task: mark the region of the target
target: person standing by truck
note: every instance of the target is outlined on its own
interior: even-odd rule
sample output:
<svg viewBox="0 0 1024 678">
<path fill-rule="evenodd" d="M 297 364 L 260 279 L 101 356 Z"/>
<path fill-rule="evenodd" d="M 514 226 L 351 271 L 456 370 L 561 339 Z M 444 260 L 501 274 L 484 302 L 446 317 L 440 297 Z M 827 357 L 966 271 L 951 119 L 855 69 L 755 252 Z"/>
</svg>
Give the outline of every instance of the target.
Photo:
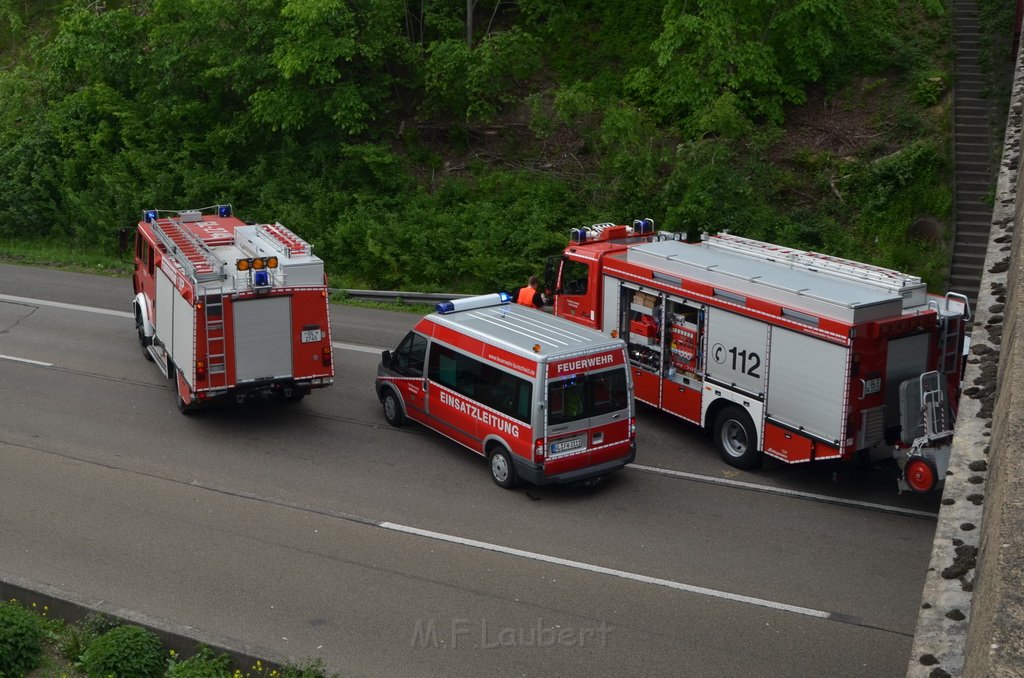
<svg viewBox="0 0 1024 678">
<path fill-rule="evenodd" d="M 528 285 L 520 289 L 517 296 L 516 301 L 519 305 L 530 306 L 539 309 L 543 308 L 544 304 L 544 299 L 542 294 L 539 290 L 539 278 L 535 275 L 531 275 L 528 281 Z"/>
</svg>

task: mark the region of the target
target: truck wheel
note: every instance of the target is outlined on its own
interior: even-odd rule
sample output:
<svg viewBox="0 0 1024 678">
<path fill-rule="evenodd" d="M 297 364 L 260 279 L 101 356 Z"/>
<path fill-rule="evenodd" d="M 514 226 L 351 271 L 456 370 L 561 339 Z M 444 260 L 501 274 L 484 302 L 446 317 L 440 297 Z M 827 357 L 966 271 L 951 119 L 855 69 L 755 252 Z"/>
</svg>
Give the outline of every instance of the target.
<svg viewBox="0 0 1024 678">
<path fill-rule="evenodd" d="M 177 397 L 177 405 L 179 412 L 185 415 L 191 414 L 196 409 L 197 405 L 193 403 L 189 404 L 185 403 L 185 402 L 179 394 Z"/>
<path fill-rule="evenodd" d="M 136 324 L 139 341 L 143 355 L 148 361 L 153 361 L 154 359 L 148 348 L 147 338 L 145 336 L 143 325 L 140 318 L 136 317 Z"/>
<path fill-rule="evenodd" d="M 490 456 L 490 469 L 492 478 L 496 484 L 505 489 L 511 488 L 515 483 L 515 472 L 514 467 L 508 452 L 504 449 L 500 447 L 495 447 Z"/>
<path fill-rule="evenodd" d="M 382 404 L 385 418 L 390 425 L 398 427 L 403 425 L 406 420 L 405 416 L 398 398 L 393 390 L 387 389 L 382 400 Z"/>
<path fill-rule="evenodd" d="M 748 414 L 743 410 L 734 406 L 729 406 L 720 411 L 715 418 L 713 426 L 713 434 L 715 443 L 723 460 L 728 464 L 734 467 L 747 470 L 757 467 L 761 462 L 761 454 L 757 447 L 754 427 Z"/>
</svg>

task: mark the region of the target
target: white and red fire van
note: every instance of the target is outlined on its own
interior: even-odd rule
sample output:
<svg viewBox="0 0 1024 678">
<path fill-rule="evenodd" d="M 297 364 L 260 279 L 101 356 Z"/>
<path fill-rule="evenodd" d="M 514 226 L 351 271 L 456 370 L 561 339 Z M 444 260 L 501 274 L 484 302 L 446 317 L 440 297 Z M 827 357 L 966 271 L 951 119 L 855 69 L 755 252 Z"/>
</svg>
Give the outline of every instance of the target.
<svg viewBox="0 0 1024 678">
<path fill-rule="evenodd" d="M 509 488 L 519 479 L 535 484 L 568 483 L 592 479 L 616 471 L 635 460 L 635 410 L 624 342 L 542 311 L 510 303 L 510 295 L 498 293 L 438 304 L 437 311 L 422 318 L 394 351 L 384 351 L 375 383 L 387 421 L 396 427 L 409 419 L 433 429 L 489 459 L 492 478 L 500 487 Z"/>
</svg>

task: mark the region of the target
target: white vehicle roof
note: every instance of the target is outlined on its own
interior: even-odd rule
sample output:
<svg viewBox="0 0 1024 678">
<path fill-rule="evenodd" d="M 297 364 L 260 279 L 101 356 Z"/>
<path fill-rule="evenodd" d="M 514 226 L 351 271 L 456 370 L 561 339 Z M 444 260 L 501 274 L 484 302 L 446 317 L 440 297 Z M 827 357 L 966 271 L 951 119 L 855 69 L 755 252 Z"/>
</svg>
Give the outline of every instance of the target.
<svg viewBox="0 0 1024 678">
<path fill-rule="evenodd" d="M 595 352 L 623 348 L 624 341 L 607 336 L 597 331 L 537 309 L 513 303 L 496 303 L 492 305 L 427 315 L 424 319 L 454 330 L 469 337 L 523 356 L 537 362 L 547 362 Z M 497 294 L 458 300 L 468 302 L 474 299 L 495 299 Z"/>
</svg>

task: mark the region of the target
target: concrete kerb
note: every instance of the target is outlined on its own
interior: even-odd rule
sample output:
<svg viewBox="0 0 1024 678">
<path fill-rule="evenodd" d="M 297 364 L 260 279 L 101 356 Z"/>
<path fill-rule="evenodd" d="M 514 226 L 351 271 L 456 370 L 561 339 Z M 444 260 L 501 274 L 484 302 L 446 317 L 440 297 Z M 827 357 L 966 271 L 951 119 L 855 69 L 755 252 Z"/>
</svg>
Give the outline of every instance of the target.
<svg viewBox="0 0 1024 678">
<path fill-rule="evenodd" d="M 1008 485 L 1019 489 L 1024 475 L 1024 437 L 1019 422 L 1024 413 L 1020 400 L 1024 382 L 1024 338 L 1003 330 L 1024 321 L 1024 275 L 1007 276 L 1014 266 L 1020 267 L 1022 243 L 1013 233 L 1020 218 L 1017 209 L 1024 101 L 1024 68 L 1018 55 L 991 228 L 972 331 L 971 352 L 964 378 L 964 388 L 938 522 L 907 674 L 908 678 L 939 678 L 964 675 L 974 676 L 1021 675 L 1024 670 L 1024 618 L 1019 594 L 1024 548 L 1019 529 L 1023 509 L 1018 491 L 1005 489 Z"/>
<path fill-rule="evenodd" d="M 209 634 L 198 629 L 121 608 L 107 601 L 91 599 L 51 586 L 28 581 L 22 578 L 0 572 L 0 603 L 14 599 L 22 605 L 41 613 L 45 607 L 47 617 L 73 623 L 86 618 L 91 614 L 98 613 L 123 623 L 137 625 L 152 631 L 160 640 L 167 650 L 173 650 L 184 659 L 190 657 L 202 646 L 208 647 L 216 653 L 229 655 L 234 668 L 239 668 L 244 676 L 260 660 L 264 676 L 275 670 L 280 671 L 284 665 L 297 662 L 293 658 L 283 657 L 272 652 L 235 639 Z"/>
</svg>

